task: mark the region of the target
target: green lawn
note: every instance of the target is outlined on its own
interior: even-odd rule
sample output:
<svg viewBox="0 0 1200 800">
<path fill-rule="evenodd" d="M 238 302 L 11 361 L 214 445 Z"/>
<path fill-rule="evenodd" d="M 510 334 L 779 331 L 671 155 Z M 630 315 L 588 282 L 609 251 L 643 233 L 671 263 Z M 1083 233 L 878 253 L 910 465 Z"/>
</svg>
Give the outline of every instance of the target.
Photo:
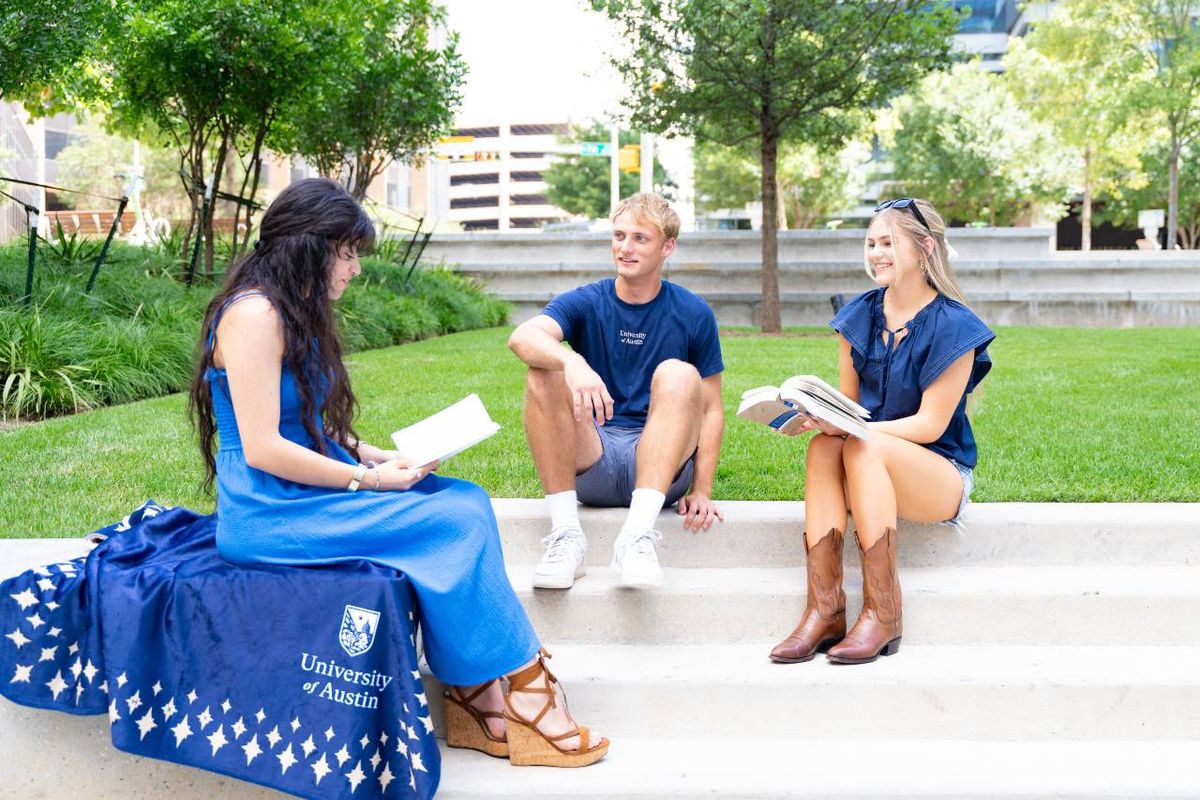
<svg viewBox="0 0 1200 800">
<path fill-rule="evenodd" d="M 982 455 L 974 498 L 979 501 L 1200 501 L 1200 328 L 1126 330 L 1002 328 L 992 350 L 995 368 L 973 397 L 972 415 Z M 0 433 L 0 456 L 5 478 L 0 494 L 0 537 L 75 536 L 116 520 L 147 498 L 209 511 L 214 502 L 199 491 L 199 463 L 181 394 L 13 428 Z M 353 355 L 352 377 L 361 405 L 359 432 L 368 441 L 386 443 L 389 433 L 475 390 L 503 428 L 498 435 L 447 463 L 441 472 L 477 481 L 497 497 L 540 495 L 520 424 L 522 367 L 504 346 L 508 329 L 488 329 Z M 802 496 L 804 439 L 788 439 L 731 416 L 741 391 L 801 372 L 836 377 L 836 341 L 822 329 L 774 338 L 733 331 L 723 334 L 727 427 L 715 492 L 718 499 L 797 499 Z"/>
</svg>

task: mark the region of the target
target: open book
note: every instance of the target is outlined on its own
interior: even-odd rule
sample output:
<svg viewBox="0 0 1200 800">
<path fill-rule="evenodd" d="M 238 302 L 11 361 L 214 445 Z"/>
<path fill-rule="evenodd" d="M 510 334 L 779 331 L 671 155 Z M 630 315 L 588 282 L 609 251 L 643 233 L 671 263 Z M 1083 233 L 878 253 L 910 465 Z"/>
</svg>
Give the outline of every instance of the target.
<svg viewBox="0 0 1200 800">
<path fill-rule="evenodd" d="M 462 400 L 416 423 L 393 433 L 392 438 L 396 448 L 411 466 L 421 466 L 448 458 L 480 442 L 496 433 L 501 427 L 491 419 L 477 394 L 472 394 Z"/>
<path fill-rule="evenodd" d="M 866 440 L 869 436 L 865 421 L 870 416 L 867 410 L 819 378 L 809 375 L 789 377 L 780 387 L 766 386 L 744 391 L 737 413 L 739 417 L 762 423 L 781 432 L 791 432 L 790 426 L 800 426 L 806 414 L 828 423 L 858 438 Z"/>
</svg>

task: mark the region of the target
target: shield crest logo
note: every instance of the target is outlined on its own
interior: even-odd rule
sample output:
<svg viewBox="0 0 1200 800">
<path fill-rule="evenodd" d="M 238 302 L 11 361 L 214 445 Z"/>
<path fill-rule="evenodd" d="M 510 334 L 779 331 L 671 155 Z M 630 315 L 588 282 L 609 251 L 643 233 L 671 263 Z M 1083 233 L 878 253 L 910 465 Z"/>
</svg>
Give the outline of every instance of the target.
<svg viewBox="0 0 1200 800">
<path fill-rule="evenodd" d="M 374 641 L 380 616 L 380 612 L 346 604 L 339 636 L 339 642 L 344 650 L 351 656 L 361 655 L 370 649 Z"/>
</svg>

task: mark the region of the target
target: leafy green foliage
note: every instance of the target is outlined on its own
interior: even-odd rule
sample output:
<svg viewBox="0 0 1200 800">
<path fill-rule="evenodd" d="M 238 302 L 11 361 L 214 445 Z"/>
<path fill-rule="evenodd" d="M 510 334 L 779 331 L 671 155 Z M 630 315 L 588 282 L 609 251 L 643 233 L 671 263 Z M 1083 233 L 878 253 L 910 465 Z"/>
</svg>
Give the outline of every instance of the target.
<svg viewBox="0 0 1200 800">
<path fill-rule="evenodd" d="M 457 49 L 457 34 L 445 32 L 445 44 L 434 44 L 445 28 L 445 11 L 431 0 L 366 0 L 352 4 L 354 17 L 362 17 L 364 23 L 339 43 L 336 58 L 325 60 L 322 78 L 308 83 L 276 137 L 286 151 L 302 154 L 324 174 L 342 176 L 349 190 L 361 200 L 368 186 L 393 160 L 418 164 L 439 136 L 452 130 L 454 115 L 461 102 L 461 85 L 467 69 Z"/>
<path fill-rule="evenodd" d="M 969 64 L 959 64 L 950 71 L 928 75 L 912 94 L 895 100 L 889 122 L 885 122 L 882 139 L 890 147 L 896 193 L 926 198 L 948 219 L 1007 226 L 1024 217 L 1056 219 L 1064 214 L 1069 181 L 1048 126 L 1033 119 L 1018 103 L 999 77 Z"/>
<path fill-rule="evenodd" d="M 569 155 L 555 161 L 542 175 L 547 187 L 546 195 L 549 202 L 571 213 L 593 219 L 606 219 L 610 212 L 611 188 L 611 162 L 609 157 L 587 157 L 579 155 Z M 560 137 L 560 142 L 569 143 L 588 141 L 610 142 L 610 130 L 602 123 L 594 122 L 589 124 L 572 126 L 570 137 Z M 654 190 L 669 198 L 675 185 L 660 162 L 656 159 L 654 165 Z M 619 179 L 619 197 L 626 197 L 640 191 L 640 175 L 621 171 Z M 631 131 L 618 131 L 619 146 L 638 144 L 641 137 Z"/>
<path fill-rule="evenodd" d="M 1142 179 L 1123 182 L 1107 189 L 1103 207 L 1097 211 L 1097 219 L 1121 226 L 1137 226 L 1137 212 L 1148 209 L 1164 209 L 1168 206 L 1169 186 L 1169 173 L 1161 167 L 1168 160 L 1169 142 L 1163 137 L 1156 137 L 1140 157 L 1136 174 Z M 1183 249 L 1200 249 L 1200 141 L 1181 148 L 1178 182 L 1178 240 Z"/>
<path fill-rule="evenodd" d="M 68 265 L 82 263 L 88 261 L 94 261 L 102 246 L 101 241 L 81 236 L 78 231 L 72 231 L 69 235 L 65 231 L 60 220 L 56 219 L 54 231 L 51 240 L 42 239 L 40 251 L 43 257 L 49 257 L 61 264 Z"/>
<path fill-rule="evenodd" d="M 634 127 L 660 133 L 697 135 L 698 139 L 757 150 L 760 155 L 763 214 L 763 331 L 776 333 L 780 328 L 776 228 L 777 206 L 776 173 L 780 142 L 797 141 L 835 148 L 861 127 L 863 113 L 915 83 L 925 72 L 948 62 L 958 17 L 948 6 L 913 0 L 880 3 L 873 0 L 846 0 L 837 3 L 803 0 L 592 0 L 592 6 L 617 22 L 630 52 L 615 54 L 612 63 L 625 79 Z"/>
<path fill-rule="evenodd" d="M 48 112 L 71 107 L 80 94 L 86 94 L 95 88 L 99 75 L 92 62 L 101 43 L 116 32 L 124 0 L 36 0 L 36 2 L 6 2 L 0 9 L 0 98 L 24 100 L 32 108 Z"/>
<path fill-rule="evenodd" d="M 863 168 L 870 155 L 869 145 L 856 139 L 840 149 L 821 149 L 811 145 L 786 143 L 781 146 L 777 172 L 777 180 L 781 210 L 781 228 L 810 228 L 821 218 L 840 212 L 856 203 L 865 187 L 865 172 Z M 695 181 L 698 207 L 711 211 L 723 208 L 737 208 L 761 199 L 761 167 L 757 159 L 739 149 L 707 143 L 695 147 Z"/>
<path fill-rule="evenodd" d="M 32 310 L 19 305 L 24 279 L 24 252 L 17 246 L 0 249 L 0 419 L 40 418 L 183 391 L 190 379 L 200 323 L 214 287 L 188 289 L 169 274 L 168 260 L 157 252 L 117 245 L 112 249 L 113 262 L 101 272 L 93 294 L 81 293 L 91 265 L 42 265 L 37 290 L 41 303 Z M 351 285 L 337 307 L 343 338 L 349 351 L 376 348 L 462 330 L 504 323 L 508 305 L 484 294 L 476 285 L 445 269 L 420 270 L 406 287 L 400 269 L 376 259 L 365 259 L 363 275 Z"/>
</svg>

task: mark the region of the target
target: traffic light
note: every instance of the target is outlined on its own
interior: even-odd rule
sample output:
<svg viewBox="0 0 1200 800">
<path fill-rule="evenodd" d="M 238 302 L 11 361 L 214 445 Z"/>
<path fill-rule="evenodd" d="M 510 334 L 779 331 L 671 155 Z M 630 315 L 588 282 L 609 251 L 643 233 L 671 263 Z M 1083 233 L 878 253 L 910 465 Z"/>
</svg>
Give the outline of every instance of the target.
<svg viewBox="0 0 1200 800">
<path fill-rule="evenodd" d="M 618 153 L 618 165 L 621 172 L 632 174 L 636 174 L 640 173 L 641 160 L 640 153 L 640 145 L 626 145 L 621 147 Z"/>
<path fill-rule="evenodd" d="M 475 161 L 486 161 L 499 159 L 500 155 L 499 151 L 475 151 Z"/>
</svg>

